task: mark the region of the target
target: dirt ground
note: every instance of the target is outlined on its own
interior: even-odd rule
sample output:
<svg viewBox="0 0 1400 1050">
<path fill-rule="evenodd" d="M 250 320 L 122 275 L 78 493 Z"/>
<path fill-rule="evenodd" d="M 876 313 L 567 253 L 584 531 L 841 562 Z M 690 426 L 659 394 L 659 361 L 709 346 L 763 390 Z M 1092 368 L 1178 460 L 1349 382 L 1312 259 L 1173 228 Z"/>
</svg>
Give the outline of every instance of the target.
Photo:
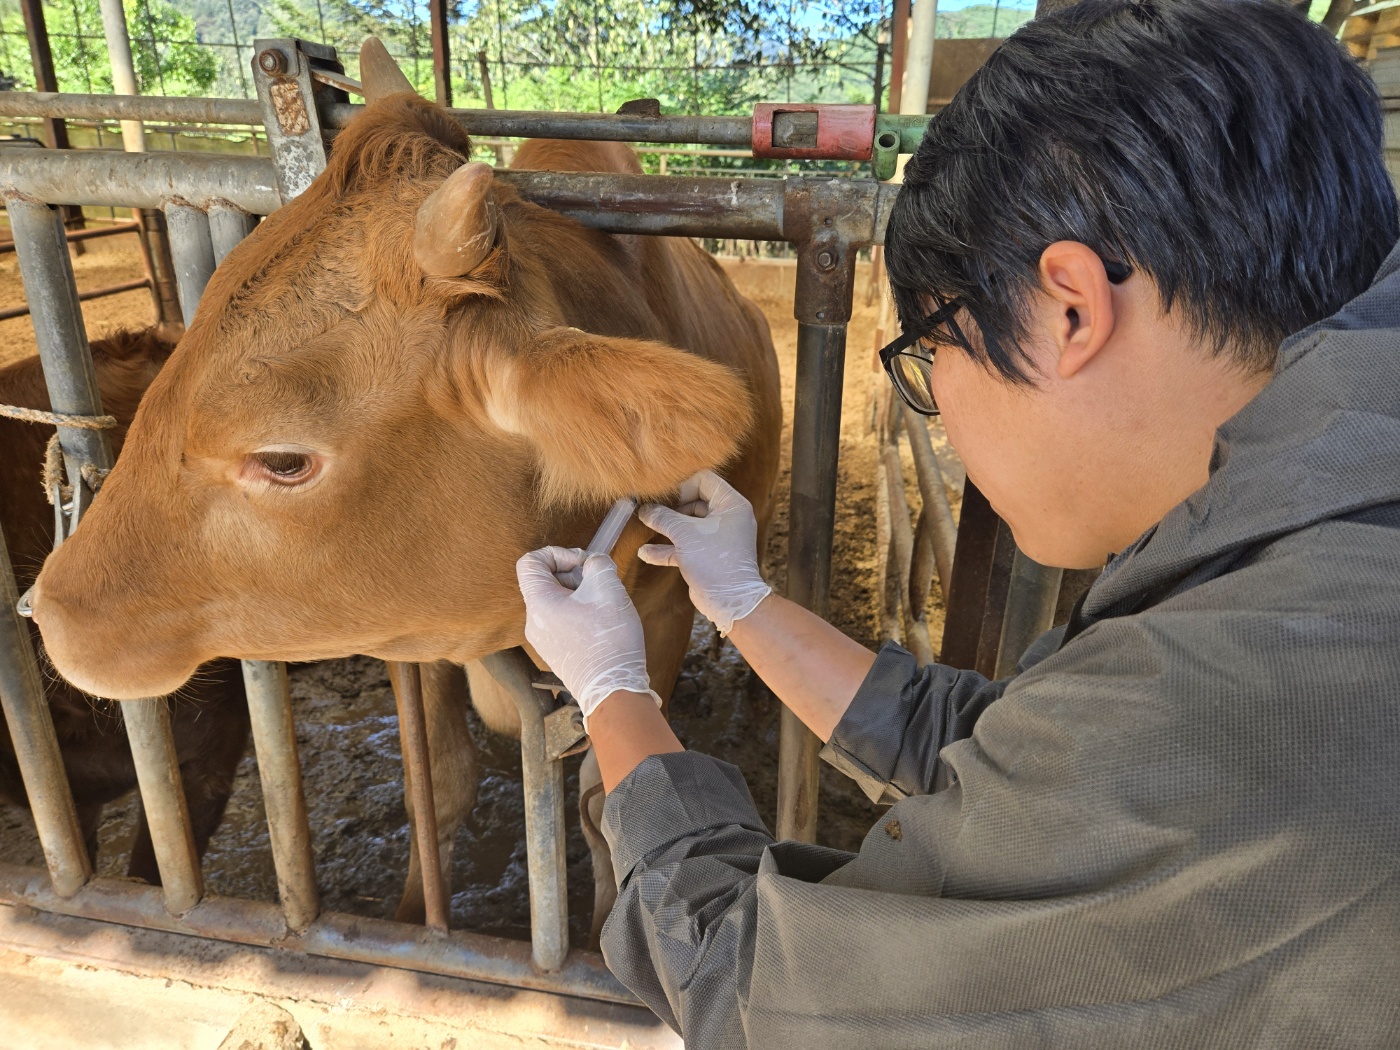
<svg viewBox="0 0 1400 1050">
<path fill-rule="evenodd" d="M 391 915 L 406 871 L 408 839 L 394 704 L 382 663 L 364 656 L 291 667 L 291 682 L 324 907 L 367 915 Z M 860 267 L 847 352 L 830 620 L 865 645 L 878 647 L 877 555 L 875 537 L 876 449 L 868 424 L 878 295 L 867 305 L 868 266 Z M 519 758 L 514 742 L 494 735 L 472 722 L 482 752 L 480 789 L 475 809 L 457 839 L 453 865 L 452 925 L 527 939 L 528 900 Z M 671 709 L 676 730 L 685 745 L 732 761 L 742 769 L 762 815 L 775 815 L 779 705 L 733 649 L 698 619 Z M 276 887 L 254 756 L 244 758 L 228 813 L 203 862 L 207 888 L 213 893 L 273 901 Z M 761 306 L 772 328 L 783 376 L 786 450 L 790 444 L 796 328 L 791 312 L 794 271 L 791 261 L 725 260 L 737 287 Z M 846 778 L 823 766 L 819 842 L 855 850 L 878 812 Z M 99 238 L 74 265 L 80 290 L 140 276 L 134 237 Z M 591 903 L 591 877 L 572 790 L 566 806 L 572 936 L 577 944 L 586 941 Z M 152 317 L 150 295 L 138 291 L 84 303 L 89 336 L 149 323 Z M 136 810 L 133 798 L 110 807 L 102 831 L 101 873 L 123 875 L 126 847 L 134 833 Z M 0 858 L 39 865 L 42 858 L 27 812 L 0 810 Z M 781 591 L 785 575 L 789 456 L 784 453 L 777 512 L 764 559 L 769 580 Z M 29 319 L 0 320 L 0 365 L 35 352 Z M 14 254 L 0 255 L 0 308 L 24 301 Z M 934 435 L 955 510 L 959 503 L 962 469 L 937 428 Z M 928 615 L 935 644 L 941 633 L 942 614 L 936 589 Z M 906 472 L 913 501 L 918 497 L 906 448 Z M 575 786 L 577 758 L 566 775 Z"/>
</svg>

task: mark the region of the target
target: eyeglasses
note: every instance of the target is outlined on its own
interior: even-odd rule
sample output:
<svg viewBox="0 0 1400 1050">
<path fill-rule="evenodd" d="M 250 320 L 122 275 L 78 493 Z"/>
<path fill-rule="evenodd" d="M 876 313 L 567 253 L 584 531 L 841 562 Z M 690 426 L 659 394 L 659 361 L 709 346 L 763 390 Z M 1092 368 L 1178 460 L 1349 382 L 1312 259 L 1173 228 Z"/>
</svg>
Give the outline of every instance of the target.
<svg viewBox="0 0 1400 1050">
<path fill-rule="evenodd" d="M 954 318 L 966 305 L 966 299 L 959 297 L 951 300 L 919 321 L 913 330 L 902 334 L 879 351 L 880 362 L 903 401 L 918 413 L 930 416 L 938 415 L 940 411 L 934 396 L 931 375 L 932 360 L 937 344 L 925 351 L 918 346 L 945 325 L 952 341 L 964 346 L 970 345 Z M 1133 269 L 1124 263 L 1104 259 L 1105 274 L 1111 284 L 1122 284 L 1132 275 Z"/>
</svg>

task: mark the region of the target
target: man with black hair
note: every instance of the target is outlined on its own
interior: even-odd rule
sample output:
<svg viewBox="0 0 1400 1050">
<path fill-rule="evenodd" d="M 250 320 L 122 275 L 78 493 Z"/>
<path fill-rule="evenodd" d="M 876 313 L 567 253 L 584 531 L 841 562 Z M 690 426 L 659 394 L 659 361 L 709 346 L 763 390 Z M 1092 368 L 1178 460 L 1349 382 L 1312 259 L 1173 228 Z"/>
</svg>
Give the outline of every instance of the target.
<svg viewBox="0 0 1400 1050">
<path fill-rule="evenodd" d="M 680 568 L 697 607 L 725 632 L 774 692 L 828 743 L 823 755 L 890 808 L 855 854 L 771 839 L 734 767 L 682 749 L 648 694 L 640 624 L 608 559 L 550 547 L 520 559 L 529 639 L 582 703 L 608 795 L 604 818 L 621 890 L 603 945 L 616 974 L 694 1046 L 1255 1047 L 1392 1046 L 1400 1034 L 1400 259 L 1395 198 L 1381 161 L 1381 112 L 1370 81 L 1327 35 L 1275 0 L 1088 0 L 1030 23 L 1005 42 L 933 123 L 910 165 L 887 230 L 887 264 L 905 335 L 882 354 L 902 398 L 943 421 L 969 472 L 1033 559 L 1076 568 L 1110 562 L 1070 621 L 1033 644 L 1010 680 L 916 663 L 894 644 L 875 655 L 770 591 L 758 573 L 752 510 L 713 473 L 687 482 L 678 508 L 645 507 L 642 518 L 671 542 L 642 549 L 645 560 Z M 552 574 L 582 564 L 584 584 L 570 592 Z"/>
</svg>

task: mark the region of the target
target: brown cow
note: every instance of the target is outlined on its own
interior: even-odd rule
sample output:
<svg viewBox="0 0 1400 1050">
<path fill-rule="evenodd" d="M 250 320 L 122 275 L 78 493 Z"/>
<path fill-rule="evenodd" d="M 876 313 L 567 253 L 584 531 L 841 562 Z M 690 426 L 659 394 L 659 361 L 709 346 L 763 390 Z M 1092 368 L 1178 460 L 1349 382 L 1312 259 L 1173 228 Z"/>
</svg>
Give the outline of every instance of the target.
<svg viewBox="0 0 1400 1050">
<path fill-rule="evenodd" d="M 196 845 L 201 856 L 222 818 L 248 737 L 248 719 L 240 671 L 235 661 L 221 660 L 207 666 L 181 690 L 172 708 L 174 734 Z M 117 704 L 88 697 L 61 680 L 46 676 L 45 690 L 88 851 L 95 861 L 102 808 L 136 786 L 135 772 Z M 44 497 L 38 474 L 51 428 L 0 418 L 0 516 L 21 591 L 29 587 L 52 543 L 53 514 Z M 173 338 L 153 329 L 93 341 L 92 352 L 103 406 L 121 425 L 111 433 L 118 449 L 141 396 L 173 349 Z M 0 403 L 47 409 L 49 404 L 39 359 L 29 358 L 0 369 Z M 0 800 L 26 806 L 27 800 L 4 720 L 0 714 Z M 160 881 L 144 812 L 128 860 L 128 874 L 156 884 Z"/>
<path fill-rule="evenodd" d="M 122 456 L 80 529 L 46 564 L 35 592 L 34 613 L 58 671 L 88 691 L 120 699 L 178 689 L 198 663 L 216 656 L 304 660 L 364 653 L 393 660 L 466 662 L 522 642 L 524 613 L 513 572 L 518 555 L 546 543 L 584 545 L 611 500 L 628 494 L 661 499 L 698 468 L 719 467 L 767 520 L 777 468 L 781 419 L 778 370 L 766 323 L 703 250 L 687 239 L 613 238 L 526 202 L 482 165 L 467 164 L 471 144 L 459 124 L 415 95 L 377 41 L 368 41 L 360 65 L 372 105 L 337 137 L 329 165 L 305 193 L 268 218 L 224 262 L 209 284 L 195 322 L 140 407 Z M 682 578 L 634 558 L 649 533 L 634 520 L 615 554 L 646 627 L 652 684 L 667 697 L 685 655 L 693 614 Z M 522 148 L 515 163 L 577 170 L 638 171 L 629 148 L 599 143 L 540 143 Z M 474 699 L 489 724 L 508 729 L 514 715 L 475 673 Z M 596 770 L 584 788 L 586 828 L 597 819 Z M 595 861 L 607 860 L 594 831 Z M 609 873 L 598 881 L 605 908 Z"/>
</svg>

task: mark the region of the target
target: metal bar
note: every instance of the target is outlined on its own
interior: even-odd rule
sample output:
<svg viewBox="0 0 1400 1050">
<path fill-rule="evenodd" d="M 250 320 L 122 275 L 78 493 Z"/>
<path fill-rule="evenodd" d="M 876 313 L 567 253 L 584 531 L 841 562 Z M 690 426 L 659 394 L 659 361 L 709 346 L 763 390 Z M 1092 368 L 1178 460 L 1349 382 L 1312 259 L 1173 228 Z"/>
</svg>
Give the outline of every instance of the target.
<svg viewBox="0 0 1400 1050">
<path fill-rule="evenodd" d="M 1040 565 L 1017 549 L 1013 558 L 1005 611 L 999 641 L 994 677 L 1001 678 L 1014 674 L 1019 659 L 1032 642 L 1049 629 L 1054 619 L 1063 573 L 1062 568 Z"/>
<path fill-rule="evenodd" d="M 46 202 L 108 207 L 159 208 L 175 198 L 201 208 L 221 198 L 253 214 L 269 214 L 280 206 L 273 165 L 269 158 L 213 154 L 126 153 L 104 150 L 47 151 L 0 147 L 0 189 L 8 197 L 18 194 Z"/>
<path fill-rule="evenodd" d="M 319 915 L 319 903 L 307 808 L 301 777 L 286 668 L 282 662 L 243 661 L 242 669 L 280 899 L 288 929 L 302 931 Z"/>
<path fill-rule="evenodd" d="M 252 69 L 282 201 L 291 200 L 303 192 L 326 166 L 328 141 L 323 132 L 314 83 L 311 77 L 312 52 L 329 55 L 334 63 L 334 49 L 294 39 L 258 39 L 253 42 L 258 56 Z"/>
<path fill-rule="evenodd" d="M 922 608 L 914 606 L 910 598 L 909 582 L 914 543 L 914 534 L 909 520 L 910 510 L 906 497 L 903 470 L 897 446 L 888 442 L 881 448 L 879 469 L 885 473 L 891 533 L 891 565 L 889 570 L 898 582 L 898 589 L 903 610 L 903 632 L 907 647 L 922 666 L 936 662 Z"/>
<path fill-rule="evenodd" d="M 214 256 L 216 264 L 221 264 L 230 251 L 257 226 L 257 218 L 231 204 L 215 203 L 208 208 L 208 218 Z"/>
<path fill-rule="evenodd" d="M 412 800 L 415 841 L 419 857 L 427 927 L 446 932 L 448 926 L 448 909 L 439 853 L 437 820 L 419 666 L 415 663 L 386 661 L 397 706 L 400 741 L 405 773 L 405 789 Z"/>
<path fill-rule="evenodd" d="M 144 264 L 153 281 L 152 293 L 153 303 L 158 321 L 162 323 L 172 323 L 180 320 L 181 314 L 178 298 L 178 288 L 175 278 L 164 214 L 159 208 L 134 209 L 142 227 L 141 239 Z"/>
<path fill-rule="evenodd" d="M 922 499 L 922 509 L 917 532 L 928 540 L 946 606 L 949 596 L 957 538 L 957 529 L 936 455 L 933 449 L 926 419 L 901 402 L 903 422 L 909 438 Z M 927 582 L 924 569 L 915 574 L 911 567 L 910 598 L 916 607 L 922 609 L 927 596 Z M 920 556 L 917 543 L 914 554 L 916 561 Z"/>
<path fill-rule="evenodd" d="M 262 113 L 257 100 L 179 97 L 108 95 L 39 91 L 35 92 L 0 92 L 0 117 L 40 117 L 46 119 L 136 120 L 150 122 L 239 125 L 263 125 Z"/>
<path fill-rule="evenodd" d="M 799 323 L 793 423 L 789 543 L 787 566 L 787 597 L 824 617 L 826 613 L 829 591 L 832 540 L 835 518 L 836 479 L 846 336 L 846 325 Z M 814 842 L 816 838 L 819 740 L 785 706 L 780 731 L 777 838 Z"/>
<path fill-rule="evenodd" d="M 524 198 L 571 216 L 586 226 L 611 232 L 788 241 L 787 200 L 809 192 L 809 184 L 824 184 L 846 212 L 862 216 L 866 230 L 857 243 L 880 243 L 898 187 L 861 179 L 763 179 L 645 176 L 579 173 L 499 171 L 496 178 L 515 186 Z M 59 153 L 0 147 L 0 190 L 44 201 L 99 206 L 158 208 L 174 198 L 201 208 L 221 199 L 251 214 L 271 214 L 280 204 L 272 160 L 259 157 L 193 154 L 127 154 L 110 151 L 71 151 Z"/>
<path fill-rule="evenodd" d="M 523 650 L 514 649 L 485 656 L 482 662 L 496 682 L 511 693 L 521 719 L 522 786 L 525 802 L 525 824 L 530 895 L 532 956 L 535 966 L 545 973 L 563 968 L 569 955 L 565 841 L 563 763 L 549 757 L 544 717 L 555 703 L 548 693 L 533 688 L 535 667 Z"/>
<path fill-rule="evenodd" d="M 134 68 L 123 0 L 98 0 L 108 47 L 114 92 L 121 95 L 132 96 L 139 94 Z M 146 146 L 143 124 L 139 121 L 126 120 L 121 123 L 124 148 L 130 152 L 145 152 Z"/>
<path fill-rule="evenodd" d="M 988 576 L 974 669 L 988 678 L 996 678 L 997 663 L 1010 586 L 1010 577 L 1016 551 L 1014 540 L 1009 527 L 1003 520 L 998 519 Z"/>
<path fill-rule="evenodd" d="M 92 871 L 30 637 L 29 628 L 17 611 L 18 592 L 8 551 L 0 531 L 0 701 L 55 893 L 61 897 L 72 897 L 91 877 Z"/>
<path fill-rule="evenodd" d="M 100 394 L 88 344 L 65 233 L 58 211 L 32 200 L 10 197 L 6 201 L 25 293 L 53 412 L 78 415 L 98 415 L 102 413 Z M 85 464 L 100 470 L 110 469 L 114 461 L 105 431 L 61 426 L 58 431 L 68 477 L 73 480 L 74 492 L 69 529 L 74 528 L 94 495 L 88 482 L 82 475 Z"/>
<path fill-rule="evenodd" d="M 526 199 L 571 217 L 585 225 L 610 231 L 689 236 L 713 235 L 749 239 L 784 240 L 784 200 L 786 180 L 695 177 L 675 177 L 511 171 L 497 171 L 496 178 L 516 187 Z"/>
<path fill-rule="evenodd" d="M 170 203 L 164 207 L 184 323 L 187 328 L 192 324 L 199 301 L 216 265 L 208 214 L 188 204 Z"/>
<path fill-rule="evenodd" d="M 140 226 L 137 221 L 126 221 L 107 226 L 86 228 L 79 230 L 65 230 L 66 238 L 70 243 L 130 232 L 139 232 Z M 0 255 L 14 251 L 14 241 L 0 241 Z"/>
<path fill-rule="evenodd" d="M 319 956 L 394 967 L 607 1002 L 635 1004 L 638 1000 L 609 973 L 601 956 L 590 952 L 570 951 L 556 970 L 547 973 L 533 966 L 530 949 L 521 941 L 460 931 L 443 934 L 382 919 L 325 912 L 306 931 L 289 934 L 279 909 L 273 904 L 211 896 L 180 917 L 171 916 L 164 907 L 158 889 L 123 880 L 96 878 L 74 897 L 64 900 L 51 891 L 41 871 L 0 861 L 0 900 L 62 915 L 68 915 Z"/>
<path fill-rule="evenodd" d="M 972 481 L 965 481 L 951 582 L 948 589 L 947 611 L 939 661 L 956 668 L 971 669 L 976 667 L 984 612 L 996 551 L 996 541 L 1000 520 Z"/>
<path fill-rule="evenodd" d="M 202 879 L 173 737 L 170 710 L 165 697 L 123 701 L 121 706 L 144 810 L 163 887 L 166 909 L 173 915 L 182 914 L 197 904 L 203 893 Z"/>
<path fill-rule="evenodd" d="M 447 0 L 429 0 L 429 12 L 431 47 L 433 60 L 436 102 L 439 106 L 450 107 L 452 99 L 450 70 L 451 66 L 448 32 L 448 7 Z"/>
<path fill-rule="evenodd" d="M 117 284 L 78 292 L 79 301 L 85 301 L 139 289 L 148 288 L 152 285 L 150 279 L 145 277 Z M 28 303 L 24 305 L 0 310 L 0 320 L 5 320 L 27 315 L 31 312 Z"/>
<path fill-rule="evenodd" d="M 546 111 L 523 111 L 496 109 L 458 109 L 448 109 L 449 114 L 472 135 L 519 138 L 548 138 L 671 144 L 678 143 L 714 145 L 739 148 L 751 146 L 752 119 L 744 116 L 649 116 L 641 114 L 561 113 Z M 342 103 L 327 107 L 324 116 L 326 126 L 334 128 L 344 127 L 364 106 L 356 104 Z"/>
</svg>

